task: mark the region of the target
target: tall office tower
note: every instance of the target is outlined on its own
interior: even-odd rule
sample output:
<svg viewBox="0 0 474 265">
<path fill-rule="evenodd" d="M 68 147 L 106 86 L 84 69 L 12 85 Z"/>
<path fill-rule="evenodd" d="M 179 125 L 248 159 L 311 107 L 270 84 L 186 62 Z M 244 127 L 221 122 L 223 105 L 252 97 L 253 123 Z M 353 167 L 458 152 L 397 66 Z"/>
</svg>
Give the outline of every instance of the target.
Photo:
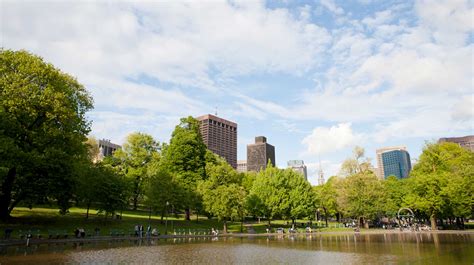
<svg viewBox="0 0 474 265">
<path fill-rule="evenodd" d="M 237 171 L 240 172 L 247 172 L 247 161 L 245 160 L 238 160 L 237 163 Z"/>
<path fill-rule="evenodd" d="M 237 168 L 237 124 L 231 121 L 226 120 L 210 114 L 208 114 L 196 118 L 200 123 L 200 132 L 203 140 L 209 150 L 222 157 L 235 169 Z"/>
<path fill-rule="evenodd" d="M 395 146 L 391 147 L 386 147 L 378 149 L 376 151 L 377 165 L 376 174 L 380 179 L 384 179 L 384 170 L 383 166 L 382 153 L 395 150 L 405 150 L 406 152 L 406 147 L 404 146 Z"/>
<path fill-rule="evenodd" d="M 303 177 L 304 175 L 305 180 L 307 180 L 307 168 L 303 160 L 291 160 L 287 162 L 288 168 L 290 168 L 296 172 L 300 173 Z"/>
<path fill-rule="evenodd" d="M 378 172 L 378 177 L 382 179 L 386 178 L 389 176 L 393 175 L 399 178 L 407 178 L 411 169 L 411 163 L 409 154 L 404 146 L 400 146 L 398 147 L 389 147 L 377 149 L 376 154 L 377 152 Z"/>
<path fill-rule="evenodd" d="M 258 172 L 262 169 L 265 169 L 269 160 L 275 167 L 275 148 L 271 145 L 266 142 L 266 137 L 262 136 L 255 137 L 255 143 L 247 145 L 247 171 L 254 171 Z"/>
<path fill-rule="evenodd" d="M 474 135 L 468 135 L 470 136 L 458 137 L 444 138 L 440 138 L 438 142 L 440 143 L 445 142 L 450 142 L 458 144 L 462 147 L 469 151 L 474 152 Z"/>
</svg>

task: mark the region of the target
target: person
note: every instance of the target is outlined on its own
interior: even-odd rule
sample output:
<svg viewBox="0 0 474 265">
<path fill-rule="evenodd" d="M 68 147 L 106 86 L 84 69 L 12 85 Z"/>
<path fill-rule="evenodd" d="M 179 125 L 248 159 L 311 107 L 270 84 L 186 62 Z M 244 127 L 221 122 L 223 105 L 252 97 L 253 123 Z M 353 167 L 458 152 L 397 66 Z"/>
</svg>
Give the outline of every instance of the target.
<svg viewBox="0 0 474 265">
<path fill-rule="evenodd" d="M 216 234 L 216 232 L 212 226 L 211 230 L 211 234 L 215 236 Z"/>
<path fill-rule="evenodd" d="M 266 231 L 267 234 L 270 233 L 270 230 L 267 226 Z"/>
<path fill-rule="evenodd" d="M 151 236 L 151 227 L 149 224 L 147 227 L 146 236 L 149 237 Z"/>
<path fill-rule="evenodd" d="M 79 238 L 79 234 L 80 236 L 79 232 L 80 234 L 79 228 L 76 228 L 74 232 L 74 234 L 76 238 Z"/>
<path fill-rule="evenodd" d="M 94 230 L 95 234 L 95 236 L 99 236 L 100 234 L 100 228 L 96 227 Z"/>
<path fill-rule="evenodd" d="M 80 237 L 83 238 L 85 237 L 85 232 L 84 228 L 80 228 L 79 230 L 80 234 Z"/>
<path fill-rule="evenodd" d="M 153 236 L 158 236 L 159 234 L 158 230 L 155 228 L 154 227 L 151 233 Z"/>
<path fill-rule="evenodd" d="M 143 236 L 143 231 L 144 233 L 143 225 L 141 225 L 139 226 L 139 230 L 140 238 L 144 237 Z"/>
<path fill-rule="evenodd" d="M 135 233 L 135 236 L 138 237 L 139 235 L 139 228 L 138 224 L 134 226 L 136 227 L 134 229 Z"/>
</svg>

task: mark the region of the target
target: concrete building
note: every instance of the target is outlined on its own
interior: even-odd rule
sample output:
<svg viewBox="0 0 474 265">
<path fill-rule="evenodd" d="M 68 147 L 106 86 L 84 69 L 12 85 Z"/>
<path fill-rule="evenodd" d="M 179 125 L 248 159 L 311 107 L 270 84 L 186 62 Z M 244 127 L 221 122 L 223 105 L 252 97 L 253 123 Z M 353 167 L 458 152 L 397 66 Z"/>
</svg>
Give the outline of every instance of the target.
<svg viewBox="0 0 474 265">
<path fill-rule="evenodd" d="M 195 118 L 200 122 L 200 132 L 204 142 L 209 150 L 222 157 L 235 169 L 237 168 L 237 124 L 231 121 L 226 120 L 210 114 Z"/>
<path fill-rule="evenodd" d="M 470 136 L 458 137 L 444 138 L 440 138 L 438 142 L 440 143 L 445 142 L 450 142 L 458 144 L 463 148 L 472 152 L 474 152 L 474 135 L 468 135 Z"/>
<path fill-rule="evenodd" d="M 238 160 L 237 163 L 237 171 L 240 172 L 247 172 L 247 161 L 245 160 Z"/>
<path fill-rule="evenodd" d="M 276 165 L 275 162 L 275 147 L 267 143 L 266 137 L 262 136 L 258 136 L 254 138 L 256 143 L 247 145 L 247 171 L 255 171 L 257 172 L 261 170 L 266 168 L 268 162 L 271 161 L 272 165 Z"/>
<path fill-rule="evenodd" d="M 287 162 L 288 168 L 290 168 L 296 172 L 300 173 L 307 181 L 307 168 L 303 160 L 291 160 Z"/>
<path fill-rule="evenodd" d="M 376 151 L 378 167 L 377 170 L 377 174 L 380 179 L 386 178 L 389 176 L 393 175 L 399 178 L 404 178 L 408 177 L 411 170 L 411 162 L 409 153 L 406 150 L 406 146 L 397 146 L 395 147 L 387 147 L 379 149 Z"/>
<path fill-rule="evenodd" d="M 110 156 L 118 149 L 121 149 L 121 146 L 113 143 L 110 140 L 104 139 L 98 141 L 99 148 L 99 152 L 98 156 L 95 160 L 95 162 L 100 161 L 105 157 Z"/>
</svg>

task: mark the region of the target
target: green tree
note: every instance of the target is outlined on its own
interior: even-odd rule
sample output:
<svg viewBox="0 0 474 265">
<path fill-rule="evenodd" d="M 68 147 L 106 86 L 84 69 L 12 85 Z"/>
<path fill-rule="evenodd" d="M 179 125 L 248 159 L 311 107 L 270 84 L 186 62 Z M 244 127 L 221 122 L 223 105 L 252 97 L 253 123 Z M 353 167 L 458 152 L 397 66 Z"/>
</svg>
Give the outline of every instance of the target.
<svg viewBox="0 0 474 265">
<path fill-rule="evenodd" d="M 363 225 L 368 229 L 368 220 L 372 219 L 382 212 L 382 200 L 381 200 L 383 193 L 381 181 L 370 171 L 364 171 L 364 172 L 348 176 L 342 181 L 341 186 L 338 190 L 338 202 L 346 216 L 350 216 L 358 219 L 359 226 Z"/>
<path fill-rule="evenodd" d="M 418 162 L 412 171 L 408 180 L 409 193 L 405 199 L 405 203 L 411 207 L 424 212 L 430 219 L 432 229 L 437 229 L 436 219 L 441 216 L 457 215 L 455 217 L 465 217 L 472 213 L 473 198 L 473 175 L 474 155 L 470 152 L 463 149 L 456 144 L 450 143 L 427 143 L 424 148 Z"/>
<path fill-rule="evenodd" d="M 90 129 L 90 124 L 86 119 L 86 112 L 92 108 L 92 100 L 85 88 L 72 77 L 60 71 L 52 65 L 45 62 L 40 58 L 25 51 L 1 50 L 0 51 L 0 179 L 1 186 L 0 197 L 0 219 L 9 218 L 10 213 L 19 202 L 24 201 L 30 205 L 53 198 L 60 207 L 62 213 L 65 213 L 69 205 L 73 187 L 72 169 L 74 163 L 78 158 L 86 155 L 85 137 Z"/>
<path fill-rule="evenodd" d="M 186 193 L 183 204 L 185 204 L 186 218 L 188 221 L 190 218 L 190 209 L 200 204 L 200 200 L 196 191 L 198 182 L 206 178 L 206 173 L 205 169 L 206 163 L 206 147 L 201 137 L 199 129 L 199 121 L 190 116 L 181 119 L 180 124 L 176 126 L 171 138 L 170 143 L 163 152 L 163 165 L 167 171 L 174 175 Z"/>
<path fill-rule="evenodd" d="M 112 158 L 106 161 L 118 170 L 125 176 L 131 180 L 132 202 L 134 211 L 136 210 L 139 202 L 143 198 L 148 179 L 147 169 L 149 164 L 153 159 L 158 160 L 160 159 L 159 151 L 160 147 L 158 142 L 153 139 L 153 137 L 147 134 L 136 132 L 138 133 L 133 133 L 127 136 L 127 139 L 122 148 L 115 151 Z"/>
<path fill-rule="evenodd" d="M 365 152 L 364 148 L 357 146 L 355 146 L 353 152 L 353 156 L 349 158 L 346 159 L 341 166 L 341 175 L 346 176 L 352 175 L 364 172 L 370 170 L 372 167 L 370 161 L 370 159 L 365 157 Z"/>
<path fill-rule="evenodd" d="M 329 178 L 325 184 L 313 187 L 314 193 L 315 204 L 318 208 L 322 209 L 325 217 L 326 226 L 328 226 L 328 217 L 338 215 L 338 222 L 339 220 L 339 207 L 337 201 L 337 187 L 340 182 L 337 176 L 332 176 L 334 177 Z"/>
<path fill-rule="evenodd" d="M 389 176 L 388 178 L 382 181 L 383 191 L 383 209 L 386 216 L 391 217 L 396 217 L 397 213 L 400 208 L 405 206 L 404 201 L 405 196 L 406 197 L 407 193 L 407 189 L 406 180 L 402 179 L 398 179 L 397 177 L 393 176 Z"/>
<path fill-rule="evenodd" d="M 224 232 L 227 233 L 227 221 L 239 218 L 243 221 L 245 206 L 245 199 L 246 193 L 244 188 L 240 186 L 242 181 L 241 174 L 237 173 L 224 159 L 216 155 L 215 154 L 213 159 L 208 159 L 206 166 L 207 179 L 200 182 L 198 186 L 199 193 L 202 197 L 202 202 L 205 210 L 218 218 L 218 220 L 224 222 Z"/>
</svg>

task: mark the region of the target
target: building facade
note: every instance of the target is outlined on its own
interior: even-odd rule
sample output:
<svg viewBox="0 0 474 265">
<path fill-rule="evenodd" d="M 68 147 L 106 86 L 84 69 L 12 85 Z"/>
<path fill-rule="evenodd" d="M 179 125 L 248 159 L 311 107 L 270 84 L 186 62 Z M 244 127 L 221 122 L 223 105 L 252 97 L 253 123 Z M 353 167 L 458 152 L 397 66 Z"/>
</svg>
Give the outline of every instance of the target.
<svg viewBox="0 0 474 265">
<path fill-rule="evenodd" d="M 235 169 L 237 168 L 237 123 L 223 119 L 213 115 L 209 114 L 195 118 L 200 122 L 200 132 L 203 140 L 209 150 L 222 157 Z"/>
<path fill-rule="evenodd" d="M 98 158 L 97 156 L 94 160 L 95 162 L 100 161 L 105 157 L 113 155 L 113 154 L 117 149 L 121 149 L 121 146 L 113 143 L 110 140 L 104 139 L 98 141 L 99 151 Z"/>
<path fill-rule="evenodd" d="M 275 166 L 275 147 L 267 143 L 266 137 L 262 136 L 255 137 L 255 143 L 247 145 L 247 171 L 255 171 L 257 172 L 261 170 L 266 168 L 269 161 Z"/>
<path fill-rule="evenodd" d="M 438 142 L 440 143 L 445 142 L 450 142 L 458 144 L 463 148 L 472 152 L 474 152 L 474 135 L 468 135 L 470 136 L 458 137 L 444 138 L 440 138 Z"/>
<path fill-rule="evenodd" d="M 377 167 L 375 171 L 376 175 L 381 179 L 384 179 L 384 172 L 382 155 L 383 153 L 395 150 L 405 150 L 406 152 L 406 147 L 404 146 L 393 146 L 391 147 L 386 147 L 378 149 L 376 151 Z"/>
<path fill-rule="evenodd" d="M 240 172 L 247 172 L 247 161 L 245 160 L 238 160 L 237 163 L 237 171 Z"/>
<path fill-rule="evenodd" d="M 384 179 L 392 175 L 400 179 L 408 177 L 412 167 L 411 162 L 410 156 L 405 147 L 390 147 L 390 148 L 377 149 L 378 170 L 379 178 Z"/>
<path fill-rule="evenodd" d="M 307 168 L 303 160 L 291 160 L 287 162 L 288 168 L 290 168 L 294 171 L 300 173 L 303 177 L 304 175 L 305 180 L 307 180 Z"/>
</svg>

